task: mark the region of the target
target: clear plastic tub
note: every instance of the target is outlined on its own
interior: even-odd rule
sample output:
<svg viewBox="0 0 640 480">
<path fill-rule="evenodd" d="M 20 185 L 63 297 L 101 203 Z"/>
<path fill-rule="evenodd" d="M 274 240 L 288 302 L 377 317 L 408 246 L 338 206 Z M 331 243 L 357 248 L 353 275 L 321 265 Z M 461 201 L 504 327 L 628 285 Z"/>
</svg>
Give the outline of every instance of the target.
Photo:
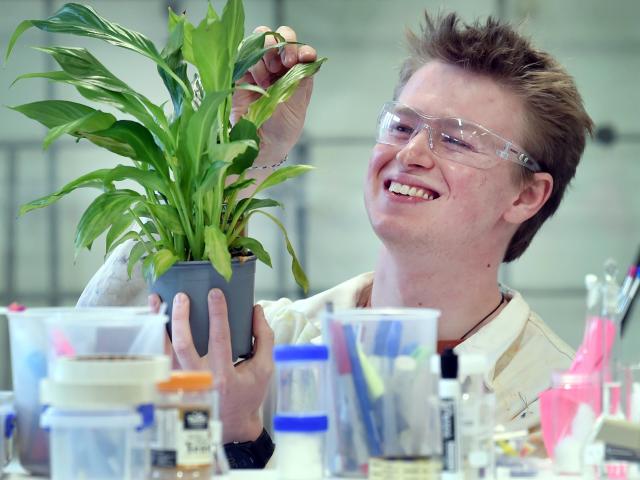
<svg viewBox="0 0 640 480">
<path fill-rule="evenodd" d="M 274 357 L 278 387 L 277 406 L 276 411 L 279 416 L 307 416 L 326 415 L 327 411 L 326 398 L 326 388 L 327 380 L 326 373 L 329 355 L 327 346 L 307 344 L 308 345 L 281 345 L 274 348 Z"/>
<path fill-rule="evenodd" d="M 166 315 L 152 313 L 147 310 L 142 312 L 129 309 L 114 309 L 110 311 L 99 309 L 83 309 L 72 312 L 59 313 L 46 318 L 48 345 L 49 369 L 49 378 L 53 380 L 62 380 L 58 360 L 72 358 L 76 360 L 94 361 L 125 360 L 136 358 L 152 358 L 164 354 L 165 325 L 167 321 Z"/>
<path fill-rule="evenodd" d="M 13 450 L 13 440 L 15 437 L 15 412 L 13 402 L 13 393 L 9 391 L 0 391 L 0 477 L 2 477 L 2 470 L 11 461 Z"/>
<path fill-rule="evenodd" d="M 326 437 L 328 426 L 328 419 L 326 415 L 316 416 L 275 416 L 274 421 L 275 440 L 277 445 L 276 452 L 276 465 L 278 472 L 278 479 L 283 480 L 319 480 L 324 478 L 324 460 Z"/>
<path fill-rule="evenodd" d="M 102 318 L 106 317 L 117 318 L 122 314 L 128 315 L 150 313 L 149 308 L 132 308 L 112 307 L 90 308 L 52 307 L 50 308 L 31 308 L 18 312 L 8 312 L 12 368 L 12 372 L 17 420 L 17 428 L 20 433 L 17 438 L 18 456 L 22 467 L 30 473 L 45 476 L 49 475 L 49 454 L 48 435 L 40 426 L 39 417 L 42 408 L 39 399 L 39 382 L 46 377 L 48 369 L 47 358 L 49 346 L 46 323 L 47 318 L 62 318 L 66 315 L 82 318 L 89 323 L 91 315 L 97 315 Z"/>
<path fill-rule="evenodd" d="M 136 480 L 147 478 L 149 472 L 147 430 L 136 431 L 143 423 L 142 416 L 133 409 L 91 410 L 68 410 L 51 407 L 44 412 L 41 419 L 43 427 L 50 429 L 51 457 L 51 480 L 87 479 L 98 480 Z"/>
<path fill-rule="evenodd" d="M 399 459 L 427 463 L 439 461 L 438 411 L 437 407 L 436 376 L 431 373 L 430 356 L 436 352 L 438 311 L 430 309 L 356 309 L 326 313 L 323 332 L 326 344 L 330 346 L 329 394 L 332 404 L 329 410 L 331 420 L 327 444 L 330 475 L 366 478 L 370 458 L 377 458 L 384 462 L 392 462 Z"/>
</svg>

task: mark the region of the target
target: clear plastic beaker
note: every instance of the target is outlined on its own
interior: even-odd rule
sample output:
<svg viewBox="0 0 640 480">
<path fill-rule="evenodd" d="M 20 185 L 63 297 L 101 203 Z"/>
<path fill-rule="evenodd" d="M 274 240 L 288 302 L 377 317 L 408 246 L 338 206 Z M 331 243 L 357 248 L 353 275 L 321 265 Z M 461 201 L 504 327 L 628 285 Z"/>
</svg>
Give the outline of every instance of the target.
<svg viewBox="0 0 640 480">
<path fill-rule="evenodd" d="M 49 451 L 48 434 L 40 426 L 40 414 L 42 407 L 39 398 L 39 385 L 41 380 L 47 377 L 48 369 L 48 355 L 54 344 L 50 344 L 46 320 L 50 318 L 58 319 L 67 316 L 84 319 L 87 323 L 91 323 L 91 316 L 118 318 L 119 315 L 150 314 L 149 308 L 110 307 L 90 308 L 56 307 L 46 307 L 44 308 L 28 308 L 22 311 L 8 312 L 12 370 L 12 380 L 14 391 L 18 434 L 17 441 L 17 452 L 22 467 L 30 473 L 45 476 L 49 475 Z M 65 343 L 58 340 L 55 344 L 60 348 Z M 158 348 L 162 354 L 162 342 Z"/>
<path fill-rule="evenodd" d="M 331 404 L 329 411 L 331 420 L 327 445 L 328 468 L 332 475 L 366 478 L 370 458 L 376 458 L 376 470 L 383 463 L 392 463 L 397 460 L 416 462 L 431 472 L 430 461 L 439 462 L 439 437 L 436 380 L 430 369 L 430 356 L 436 352 L 438 311 L 430 309 L 354 309 L 325 313 L 324 330 L 325 343 L 330 347 L 329 385 Z"/>
</svg>

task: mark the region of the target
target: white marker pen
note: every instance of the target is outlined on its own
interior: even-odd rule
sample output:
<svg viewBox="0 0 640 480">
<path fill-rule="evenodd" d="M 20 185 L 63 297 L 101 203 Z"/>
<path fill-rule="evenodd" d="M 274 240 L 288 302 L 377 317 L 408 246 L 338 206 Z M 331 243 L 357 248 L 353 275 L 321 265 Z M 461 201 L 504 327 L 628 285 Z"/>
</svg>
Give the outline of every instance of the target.
<svg viewBox="0 0 640 480">
<path fill-rule="evenodd" d="M 442 471 L 441 476 L 442 480 L 463 480 L 461 445 L 461 434 L 459 426 L 459 414 L 461 390 L 458 380 L 458 358 L 452 349 L 447 349 L 440 357 L 441 378 L 438 385 L 438 391 L 440 402 L 440 416 L 442 447 Z"/>
</svg>

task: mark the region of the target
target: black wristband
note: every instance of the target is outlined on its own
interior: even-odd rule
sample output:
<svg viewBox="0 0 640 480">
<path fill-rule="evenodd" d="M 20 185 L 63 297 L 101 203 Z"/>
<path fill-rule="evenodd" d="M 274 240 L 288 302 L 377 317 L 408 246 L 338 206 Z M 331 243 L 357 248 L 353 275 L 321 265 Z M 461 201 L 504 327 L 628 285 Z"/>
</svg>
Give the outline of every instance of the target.
<svg viewBox="0 0 640 480">
<path fill-rule="evenodd" d="M 251 441 L 239 443 L 228 443 L 224 445 L 225 451 L 229 464 L 232 469 L 261 469 L 265 467 L 274 452 L 275 445 L 265 428 L 255 441 Z"/>
</svg>

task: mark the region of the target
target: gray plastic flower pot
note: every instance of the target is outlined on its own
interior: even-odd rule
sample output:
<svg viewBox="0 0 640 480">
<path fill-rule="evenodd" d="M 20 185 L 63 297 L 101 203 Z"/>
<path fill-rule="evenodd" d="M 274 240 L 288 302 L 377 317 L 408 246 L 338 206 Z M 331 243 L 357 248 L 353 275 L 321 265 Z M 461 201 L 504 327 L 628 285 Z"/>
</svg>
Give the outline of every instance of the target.
<svg viewBox="0 0 640 480">
<path fill-rule="evenodd" d="M 190 300 L 190 327 L 196 350 L 202 357 L 208 352 L 209 322 L 207 294 L 213 288 L 220 288 L 223 292 L 227 302 L 232 349 L 232 360 L 249 357 L 252 350 L 252 316 L 254 301 L 254 293 L 256 258 L 252 257 L 232 260 L 232 277 L 228 283 L 212 266 L 209 261 L 177 262 L 163 275 L 150 285 L 150 291 L 158 294 L 167 305 L 169 318 L 171 318 L 173 299 L 178 292 L 186 293 Z M 169 322 L 168 331 L 171 337 L 171 327 Z"/>
</svg>

